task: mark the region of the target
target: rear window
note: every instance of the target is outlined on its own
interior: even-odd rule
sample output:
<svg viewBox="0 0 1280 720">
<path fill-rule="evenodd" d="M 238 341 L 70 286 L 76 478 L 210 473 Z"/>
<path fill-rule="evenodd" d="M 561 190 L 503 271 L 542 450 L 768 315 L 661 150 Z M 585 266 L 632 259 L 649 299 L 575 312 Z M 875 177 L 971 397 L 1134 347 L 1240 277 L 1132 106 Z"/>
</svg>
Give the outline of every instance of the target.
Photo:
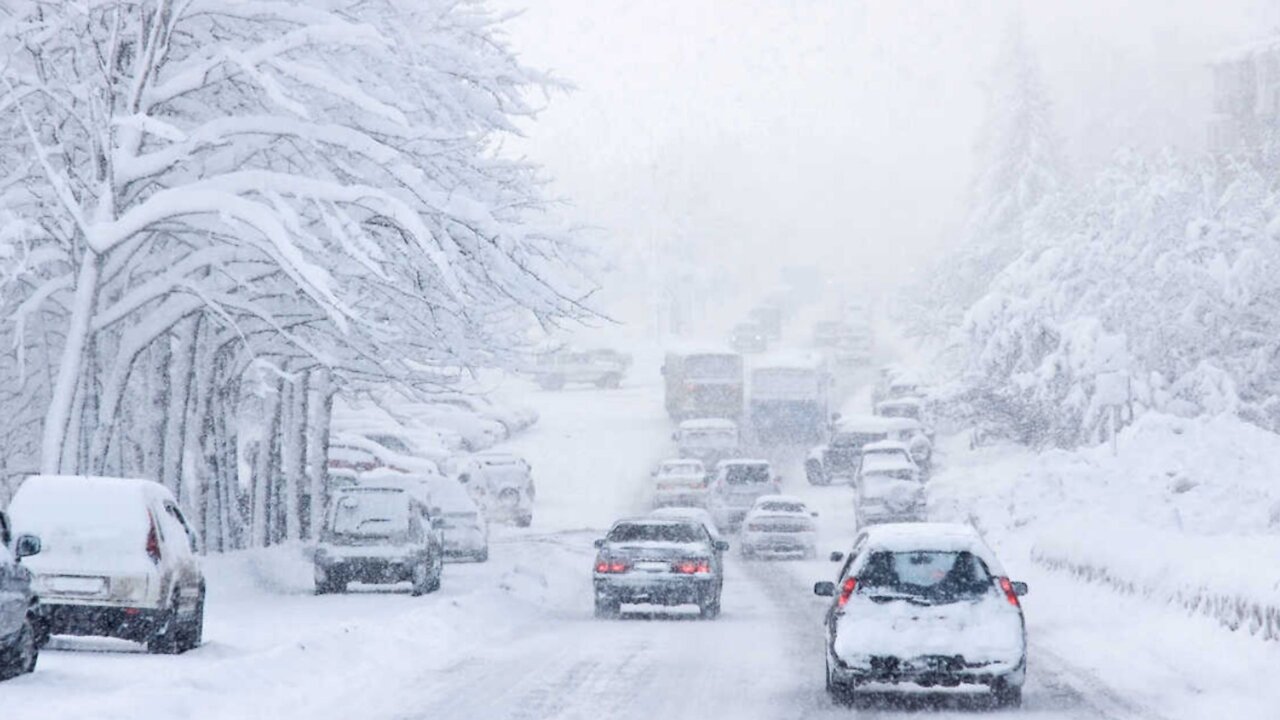
<svg viewBox="0 0 1280 720">
<path fill-rule="evenodd" d="M 886 439 L 886 434 L 882 433 L 869 433 L 842 432 L 834 434 L 830 444 L 835 447 L 846 448 L 859 448 L 872 442 L 877 442 Z"/>
<path fill-rule="evenodd" d="M 706 531 L 698 525 L 691 523 L 656 523 L 650 524 L 631 523 L 615 526 L 610 532 L 608 538 L 609 542 L 651 542 L 692 543 L 706 540 Z"/>
<path fill-rule="evenodd" d="M 331 530 L 335 535 L 353 537 L 389 537 L 407 534 L 409 530 L 410 507 L 407 495 L 401 491 L 366 491 L 342 493 L 335 500 Z"/>
<path fill-rule="evenodd" d="M 743 485 L 766 484 L 771 481 L 770 470 L 767 465 L 730 465 L 725 468 L 724 475 L 725 482 L 730 485 Z"/>
<path fill-rule="evenodd" d="M 993 579 L 984 563 L 969 551 L 912 551 L 908 552 L 873 552 L 858 575 L 860 593 L 873 597 L 903 595 L 936 603 L 949 602 L 980 596 L 990 591 Z"/>
</svg>

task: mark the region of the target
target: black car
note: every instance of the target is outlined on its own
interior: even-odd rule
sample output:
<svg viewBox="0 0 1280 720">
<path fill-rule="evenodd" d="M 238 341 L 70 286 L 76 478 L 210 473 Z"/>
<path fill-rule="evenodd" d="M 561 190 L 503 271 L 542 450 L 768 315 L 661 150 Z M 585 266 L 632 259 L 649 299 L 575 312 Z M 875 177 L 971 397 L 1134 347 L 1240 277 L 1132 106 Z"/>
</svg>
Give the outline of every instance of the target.
<svg viewBox="0 0 1280 720">
<path fill-rule="evenodd" d="M 22 558 L 39 553 L 42 544 L 35 535 L 21 535 L 16 540 L 12 539 L 8 517 L 0 511 L 0 679 L 7 679 L 33 671 L 37 661 L 40 646 L 47 640 L 38 600 L 32 588 L 32 573 L 19 563 Z"/>
<path fill-rule="evenodd" d="M 714 539 L 705 526 L 695 520 L 654 518 L 650 517 L 616 522 L 606 537 L 594 543 L 599 550 L 594 567 L 595 615 L 607 618 L 619 616 L 621 604 L 697 605 L 702 618 L 710 619 L 719 615 L 723 582 L 722 553 L 728 549 L 728 543 Z"/>
<path fill-rule="evenodd" d="M 440 588 L 444 556 L 442 533 L 443 519 L 433 514 L 413 493 L 398 487 L 359 486 L 340 489 L 334 498 L 315 555 L 315 589 L 317 594 L 345 592 L 349 582 L 377 584 L 409 582 L 415 595 L 432 592 Z"/>
</svg>

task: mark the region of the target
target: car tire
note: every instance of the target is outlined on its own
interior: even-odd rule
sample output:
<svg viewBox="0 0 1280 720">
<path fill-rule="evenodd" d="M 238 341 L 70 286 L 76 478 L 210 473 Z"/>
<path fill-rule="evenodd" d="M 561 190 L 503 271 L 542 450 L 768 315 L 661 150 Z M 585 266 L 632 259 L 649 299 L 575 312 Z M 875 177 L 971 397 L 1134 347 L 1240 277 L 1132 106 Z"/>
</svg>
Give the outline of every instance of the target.
<svg viewBox="0 0 1280 720">
<path fill-rule="evenodd" d="M 37 633 L 33 619 L 29 615 L 25 620 L 12 646 L 0 650 L 0 680 L 9 679 L 34 671 L 39 655 L 39 647 L 37 641 Z"/>
<path fill-rule="evenodd" d="M 411 572 L 411 581 L 412 585 L 410 594 L 413 596 L 420 596 L 429 591 L 428 589 L 430 580 L 430 569 L 427 562 L 416 564 Z"/>
<path fill-rule="evenodd" d="M 825 674 L 825 689 L 833 703 L 842 707 L 850 707 L 856 704 L 856 692 L 854 688 L 848 684 L 839 682 L 833 679 L 830 670 L 830 661 L 828 658 Z"/>
<path fill-rule="evenodd" d="M 315 594 L 320 595 L 340 593 L 346 593 L 346 582 L 335 576 L 332 572 L 322 571 L 315 574 Z"/>
<path fill-rule="evenodd" d="M 475 562 L 480 563 L 486 563 L 489 559 L 489 551 L 488 547 L 486 547 L 476 554 L 473 558 Z"/>
<path fill-rule="evenodd" d="M 163 612 L 157 624 L 145 641 L 146 651 L 151 654 L 180 654 L 183 650 L 181 643 L 181 629 L 176 596 L 171 606 Z"/>
<path fill-rule="evenodd" d="M 434 565 L 434 571 L 431 575 L 425 592 L 432 593 L 439 591 L 442 585 L 443 561 L 439 558 Z"/>
<path fill-rule="evenodd" d="M 202 588 L 193 616 L 180 627 L 177 641 L 179 645 L 179 652 L 185 652 L 199 647 L 203 641 L 203 633 L 205 606 L 205 594 Z"/>
<path fill-rule="evenodd" d="M 1012 685 L 1003 679 L 999 679 L 992 684 L 991 691 L 993 701 L 996 706 L 1000 708 L 1016 709 L 1021 707 L 1022 703 L 1022 687 L 1019 685 Z"/>
<path fill-rule="evenodd" d="M 824 472 L 821 464 L 815 461 L 808 461 L 805 465 L 806 478 L 811 485 L 816 486 L 824 486 L 830 484 L 830 480 Z"/>
<path fill-rule="evenodd" d="M 594 608 L 594 616 L 598 619 L 617 619 L 620 615 L 620 604 L 616 599 L 596 597 Z"/>
<path fill-rule="evenodd" d="M 530 527 L 532 522 L 532 514 L 528 515 L 522 515 L 516 518 L 515 523 L 516 527 L 526 528 Z"/>
</svg>

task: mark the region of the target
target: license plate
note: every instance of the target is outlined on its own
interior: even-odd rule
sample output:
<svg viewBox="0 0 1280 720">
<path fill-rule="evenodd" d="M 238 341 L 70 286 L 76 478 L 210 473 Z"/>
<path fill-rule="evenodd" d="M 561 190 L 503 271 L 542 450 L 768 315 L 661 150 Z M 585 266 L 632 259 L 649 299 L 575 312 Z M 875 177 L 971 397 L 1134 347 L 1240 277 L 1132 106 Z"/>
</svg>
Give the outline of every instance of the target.
<svg viewBox="0 0 1280 720">
<path fill-rule="evenodd" d="M 636 571 L 645 572 L 668 572 L 670 568 L 669 564 L 661 562 L 637 562 L 634 567 Z"/>
<path fill-rule="evenodd" d="M 46 581 L 46 587 L 53 593 L 88 595 L 94 595 L 104 593 L 106 583 L 104 578 L 96 577 L 53 576 Z"/>
</svg>

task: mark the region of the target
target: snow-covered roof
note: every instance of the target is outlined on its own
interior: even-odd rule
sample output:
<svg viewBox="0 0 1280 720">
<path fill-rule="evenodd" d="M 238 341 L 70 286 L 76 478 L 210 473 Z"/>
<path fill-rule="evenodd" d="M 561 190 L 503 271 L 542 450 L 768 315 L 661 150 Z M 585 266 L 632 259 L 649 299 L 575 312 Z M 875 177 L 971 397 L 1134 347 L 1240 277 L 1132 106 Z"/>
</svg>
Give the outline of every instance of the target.
<svg viewBox="0 0 1280 720">
<path fill-rule="evenodd" d="M 769 460 L 762 459 L 742 458 L 728 458 L 720 460 L 717 464 L 717 468 L 724 466 L 763 465 L 767 466 L 771 464 Z"/>
<path fill-rule="evenodd" d="M 908 444 L 900 441 L 892 440 L 882 440 L 868 443 L 861 448 L 864 454 L 873 454 L 877 452 L 885 453 L 892 452 L 901 452 L 910 454 L 910 448 Z"/>
<path fill-rule="evenodd" d="M 836 432 L 852 432 L 885 433 L 897 430 L 908 429 L 903 427 L 901 421 L 910 419 L 898 418 L 890 418 L 872 415 L 854 415 L 852 416 L 845 416 L 836 422 L 835 427 Z"/>
<path fill-rule="evenodd" d="M 825 360 L 820 353 L 795 350 L 789 350 L 769 353 L 759 357 L 751 363 L 753 371 L 773 369 L 821 369 L 825 364 Z"/>
<path fill-rule="evenodd" d="M 795 496 L 777 494 L 773 495 L 767 495 L 759 496 L 756 500 L 756 504 L 762 504 L 768 502 L 793 503 L 807 506 L 806 502 L 801 498 Z"/>
<path fill-rule="evenodd" d="M 869 475 L 880 473 L 889 473 L 903 470 L 918 471 L 918 467 L 910 458 L 895 454 L 875 454 L 871 455 L 864 455 L 861 470 L 862 474 Z"/>
<path fill-rule="evenodd" d="M 732 430 L 736 431 L 738 427 L 736 423 L 730 420 L 721 418 L 699 418 L 682 421 L 679 426 L 679 430 L 697 430 L 701 429 L 728 430 Z"/>
<path fill-rule="evenodd" d="M 891 552 L 933 551 L 969 551 L 983 560 L 994 574 L 1004 576 L 1004 571 L 994 554 L 974 528 L 960 523 L 891 523 L 872 526 L 867 532 L 867 550 L 881 550 Z"/>
</svg>

